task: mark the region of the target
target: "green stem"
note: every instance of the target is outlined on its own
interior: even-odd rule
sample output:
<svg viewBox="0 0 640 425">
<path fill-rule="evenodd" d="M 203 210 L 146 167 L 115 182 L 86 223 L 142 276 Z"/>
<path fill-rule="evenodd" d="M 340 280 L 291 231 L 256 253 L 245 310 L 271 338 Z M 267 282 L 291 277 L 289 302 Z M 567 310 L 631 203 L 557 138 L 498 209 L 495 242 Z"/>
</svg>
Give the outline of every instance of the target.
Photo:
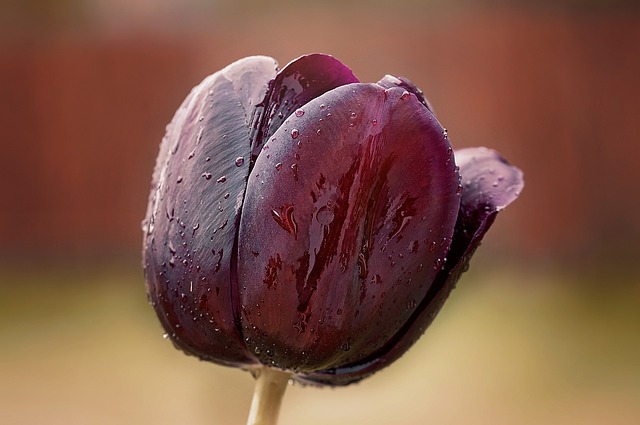
<svg viewBox="0 0 640 425">
<path fill-rule="evenodd" d="M 257 375 L 255 388 L 248 419 L 247 425 L 276 425 L 281 404 L 291 373 L 265 366 L 260 369 Z"/>
</svg>

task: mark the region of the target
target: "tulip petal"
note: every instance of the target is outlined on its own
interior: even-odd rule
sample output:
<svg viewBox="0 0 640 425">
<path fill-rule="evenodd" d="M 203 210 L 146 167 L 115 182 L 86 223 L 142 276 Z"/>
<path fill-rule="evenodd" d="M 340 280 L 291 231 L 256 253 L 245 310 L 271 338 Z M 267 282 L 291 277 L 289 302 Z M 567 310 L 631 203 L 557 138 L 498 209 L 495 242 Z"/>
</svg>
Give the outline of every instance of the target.
<svg viewBox="0 0 640 425">
<path fill-rule="evenodd" d="M 346 84 L 360 82 L 349 68 L 333 57 L 325 54 L 308 54 L 300 57 L 292 61 L 279 71 L 271 85 L 269 96 L 265 100 L 265 118 L 262 123 L 253 147 L 253 160 L 258 156 L 263 145 L 292 113 L 304 114 L 304 109 L 299 109 L 311 100 L 335 88 Z"/>
<path fill-rule="evenodd" d="M 457 220 L 452 246 L 447 256 L 447 263 L 440 272 L 414 319 L 392 340 L 386 348 L 369 359 L 346 367 L 329 370 L 304 377 L 303 382 L 316 385 L 346 385 L 361 380 L 387 366 L 403 355 L 425 331 L 441 308 L 460 277 L 468 268 L 470 259 L 494 220 L 498 212 L 505 208 L 518 197 L 524 186 L 523 175 L 519 169 L 511 165 L 495 151 L 485 148 L 470 148 L 456 151 L 456 160 L 460 168 L 463 186 L 460 213 Z"/>
<path fill-rule="evenodd" d="M 433 113 L 434 113 L 434 109 L 428 100 L 424 95 L 423 91 L 418 88 L 415 84 L 405 77 L 398 77 L 391 75 L 385 75 L 377 84 L 383 87 L 388 88 L 397 87 L 402 88 L 415 95 L 419 101 Z"/>
<path fill-rule="evenodd" d="M 263 111 L 258 105 L 266 95 L 269 81 L 275 77 L 277 65 L 273 59 L 265 57 L 250 57 L 236 62 L 208 77 L 190 93 L 167 128 L 156 164 L 145 225 L 144 257 L 147 293 L 168 335 L 177 346 L 189 354 L 221 364 L 243 366 L 256 362 L 246 351 L 236 321 L 238 305 L 232 270 L 232 257 L 246 181 L 249 171 L 250 142 Z"/>
<path fill-rule="evenodd" d="M 379 350 L 405 326 L 437 275 L 450 244 L 460 203 L 459 182 L 451 147 L 440 124 L 418 99 L 401 88 L 386 89 L 376 84 L 351 84 L 334 89 L 304 105 L 305 114 L 290 116 L 263 147 L 249 178 L 240 225 L 238 259 L 242 331 L 247 343 L 263 363 L 307 373 L 360 362 Z"/>
</svg>

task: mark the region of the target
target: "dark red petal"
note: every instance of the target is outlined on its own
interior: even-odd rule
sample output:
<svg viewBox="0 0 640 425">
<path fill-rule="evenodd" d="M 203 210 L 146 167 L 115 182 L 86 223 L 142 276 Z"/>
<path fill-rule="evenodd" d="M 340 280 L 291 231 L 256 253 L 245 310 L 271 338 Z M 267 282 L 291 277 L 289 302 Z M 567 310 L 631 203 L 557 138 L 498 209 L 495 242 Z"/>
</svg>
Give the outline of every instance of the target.
<svg viewBox="0 0 640 425">
<path fill-rule="evenodd" d="M 519 169 L 511 165 L 495 151 L 484 148 L 472 148 L 456 151 L 456 160 L 459 166 L 463 184 L 463 189 L 460 213 L 457 221 L 452 245 L 445 266 L 438 275 L 416 317 L 411 321 L 409 326 L 397 335 L 395 343 L 377 357 L 363 362 L 339 369 L 325 371 L 306 377 L 306 382 L 314 384 L 339 385 L 346 385 L 360 380 L 387 366 L 406 352 L 428 327 L 444 303 L 460 277 L 467 269 L 471 257 L 494 220 L 498 212 L 505 208 L 518 197 L 524 186 L 523 175 Z"/>
<path fill-rule="evenodd" d="M 270 80 L 275 76 L 277 65 L 273 59 L 265 57 L 251 57 L 239 61 L 208 77 L 190 93 L 167 128 L 156 164 L 145 225 L 144 260 L 148 294 L 164 328 L 175 344 L 186 352 L 208 360 L 227 365 L 246 365 L 256 361 L 247 353 L 234 317 L 239 317 L 234 310 L 235 284 L 232 280 L 232 257 L 242 201 L 249 170 L 250 141 L 262 109 L 256 107 L 264 98 Z"/>
<path fill-rule="evenodd" d="M 303 106 L 305 114 L 290 116 L 263 148 L 250 175 L 240 224 L 238 263 L 243 334 L 262 362 L 303 372 L 310 372 L 359 362 L 382 348 L 411 318 L 441 267 L 449 247 L 460 202 L 457 174 L 451 148 L 439 123 L 417 99 L 400 88 L 385 89 L 375 84 L 349 84 L 335 89 Z"/>
<path fill-rule="evenodd" d="M 270 94 L 265 100 L 266 110 L 264 119 L 253 149 L 254 158 L 258 156 L 262 146 L 291 114 L 302 114 L 306 112 L 301 107 L 313 99 L 335 88 L 346 84 L 359 82 L 350 69 L 339 61 L 331 56 L 324 54 L 309 54 L 293 60 L 282 69 L 271 84 Z"/>
<path fill-rule="evenodd" d="M 420 89 L 408 79 L 404 77 L 398 77 L 391 75 L 386 75 L 377 83 L 383 87 L 388 88 L 397 87 L 402 88 L 415 95 L 419 101 L 433 113 L 434 113 L 434 109 L 428 100 Z"/>
</svg>

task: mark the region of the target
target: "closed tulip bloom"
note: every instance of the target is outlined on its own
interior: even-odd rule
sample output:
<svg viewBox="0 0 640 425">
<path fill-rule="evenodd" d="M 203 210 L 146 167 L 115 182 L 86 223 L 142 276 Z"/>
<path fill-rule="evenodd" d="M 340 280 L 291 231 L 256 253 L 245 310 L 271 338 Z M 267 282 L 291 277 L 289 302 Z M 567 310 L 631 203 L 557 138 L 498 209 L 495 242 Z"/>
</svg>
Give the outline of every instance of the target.
<svg viewBox="0 0 640 425">
<path fill-rule="evenodd" d="M 422 92 L 407 79 L 387 76 L 375 84 L 360 83 L 349 69 L 331 56 L 316 54 L 299 57 L 279 71 L 273 58 L 249 56 L 204 79 L 187 97 L 168 126 L 155 167 L 144 231 L 144 262 L 148 296 L 168 336 L 183 352 L 223 365 L 256 371 L 266 366 L 285 371 L 297 382 L 331 386 L 351 384 L 372 374 L 399 358 L 422 334 L 442 306 L 499 211 L 516 199 L 523 187 L 522 173 L 494 151 L 482 147 L 455 151 Z"/>
</svg>

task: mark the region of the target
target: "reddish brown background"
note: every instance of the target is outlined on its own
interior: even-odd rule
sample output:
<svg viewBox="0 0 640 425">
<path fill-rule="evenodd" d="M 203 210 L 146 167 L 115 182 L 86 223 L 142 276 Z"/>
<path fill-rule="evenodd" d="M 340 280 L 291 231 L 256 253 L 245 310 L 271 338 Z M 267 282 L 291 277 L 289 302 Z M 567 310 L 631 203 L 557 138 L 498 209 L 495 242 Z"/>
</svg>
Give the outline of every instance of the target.
<svg viewBox="0 0 640 425">
<path fill-rule="evenodd" d="M 439 8 L 418 7 L 407 13 L 363 7 L 265 10 L 243 13 L 242 9 L 210 10 L 206 18 L 184 15 L 185 25 L 178 25 L 166 16 L 122 22 L 108 15 L 104 6 L 99 18 L 80 20 L 65 10 L 38 15 L 13 7 L 16 20 L 29 16 L 25 27 L 6 20 L 0 47 L 0 259 L 11 260 L 95 258 L 137 259 L 141 236 L 139 224 L 145 211 L 151 172 L 164 127 L 188 91 L 206 75 L 247 54 L 272 54 L 282 65 L 301 54 L 316 51 L 331 53 L 349 65 L 365 81 L 374 81 L 386 73 L 402 74 L 414 80 L 429 96 L 456 147 L 479 145 L 494 146 L 525 171 L 527 186 L 521 199 L 499 220 L 491 239 L 492 253 L 526 261 L 569 261 L 579 264 L 596 259 L 620 260 L 634 257 L 640 229 L 638 195 L 640 142 L 640 15 L 632 8 L 541 7 Z"/>
</svg>

